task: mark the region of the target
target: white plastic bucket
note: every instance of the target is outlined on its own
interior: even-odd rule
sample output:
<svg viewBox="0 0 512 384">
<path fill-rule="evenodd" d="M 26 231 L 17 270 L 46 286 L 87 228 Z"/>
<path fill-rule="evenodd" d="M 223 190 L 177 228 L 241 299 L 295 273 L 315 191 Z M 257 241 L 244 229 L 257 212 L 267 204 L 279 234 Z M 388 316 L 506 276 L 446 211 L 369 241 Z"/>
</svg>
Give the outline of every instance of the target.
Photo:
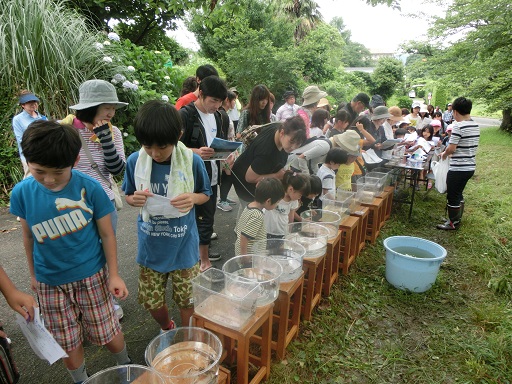
<svg viewBox="0 0 512 384">
<path fill-rule="evenodd" d="M 404 236 L 387 237 L 384 241 L 384 246 L 386 250 L 386 280 L 395 287 L 404 290 L 420 293 L 429 290 L 435 282 L 439 271 L 440 266 L 447 254 L 446 249 L 434 242 L 416 237 Z"/>
</svg>

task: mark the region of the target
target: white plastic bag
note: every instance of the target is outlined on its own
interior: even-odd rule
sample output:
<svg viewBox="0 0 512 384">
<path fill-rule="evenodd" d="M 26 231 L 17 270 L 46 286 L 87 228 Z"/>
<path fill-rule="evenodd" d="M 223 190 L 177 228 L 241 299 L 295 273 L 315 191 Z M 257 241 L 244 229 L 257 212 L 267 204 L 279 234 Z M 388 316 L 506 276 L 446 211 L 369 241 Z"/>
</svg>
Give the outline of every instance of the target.
<svg viewBox="0 0 512 384">
<path fill-rule="evenodd" d="M 447 188 L 447 182 L 446 184 L 447 175 L 449 168 L 449 160 L 448 158 L 444 160 L 439 160 L 438 162 L 434 161 L 432 162 L 431 167 L 433 173 L 435 177 L 435 186 L 438 192 L 445 193 Z"/>
</svg>

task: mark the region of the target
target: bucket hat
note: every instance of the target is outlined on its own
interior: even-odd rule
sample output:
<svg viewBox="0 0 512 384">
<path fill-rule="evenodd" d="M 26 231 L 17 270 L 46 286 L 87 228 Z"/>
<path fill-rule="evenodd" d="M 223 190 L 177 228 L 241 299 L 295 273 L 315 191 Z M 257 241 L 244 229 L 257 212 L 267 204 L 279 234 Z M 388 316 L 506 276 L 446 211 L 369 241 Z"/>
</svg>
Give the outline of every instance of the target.
<svg viewBox="0 0 512 384">
<path fill-rule="evenodd" d="M 318 103 L 317 106 L 318 107 L 328 106 L 331 107 L 329 101 L 325 98 L 321 98 Z"/>
<path fill-rule="evenodd" d="M 389 112 L 387 107 L 383 106 L 378 106 L 373 110 L 373 114 L 371 115 L 371 119 L 372 121 L 382 119 L 386 119 L 392 116 L 391 115 Z"/>
<path fill-rule="evenodd" d="M 104 104 L 114 104 L 117 109 L 128 105 L 129 103 L 119 102 L 115 88 L 111 83 L 103 80 L 88 80 L 80 85 L 79 90 L 79 103 L 68 108 L 75 110 L 81 110 Z"/>
<path fill-rule="evenodd" d="M 361 156 L 359 142 L 361 138 L 357 132 L 353 130 L 348 130 L 341 134 L 335 135 L 332 138 L 335 144 L 339 147 L 345 151 L 350 155 L 357 156 Z"/>
<path fill-rule="evenodd" d="M 372 96 L 369 105 L 369 107 L 373 108 L 373 109 L 379 106 L 381 106 L 385 105 L 384 101 L 381 95 L 376 94 Z"/>
<path fill-rule="evenodd" d="M 19 104 L 21 105 L 31 101 L 40 102 L 39 98 L 38 98 L 32 93 L 28 93 L 20 96 L 19 97 Z"/>
<path fill-rule="evenodd" d="M 303 99 L 302 107 L 303 106 L 305 106 L 313 104 L 319 102 L 321 98 L 327 96 L 327 93 L 319 89 L 318 86 L 313 85 L 311 86 L 306 87 L 302 95 Z"/>
<path fill-rule="evenodd" d="M 395 123 L 402 120 L 402 114 L 401 109 L 397 106 L 391 106 L 388 111 L 391 116 L 388 118 L 391 120 Z"/>
<path fill-rule="evenodd" d="M 422 105 L 421 105 L 419 113 L 429 113 L 429 112 L 426 105 L 424 104 Z"/>
</svg>

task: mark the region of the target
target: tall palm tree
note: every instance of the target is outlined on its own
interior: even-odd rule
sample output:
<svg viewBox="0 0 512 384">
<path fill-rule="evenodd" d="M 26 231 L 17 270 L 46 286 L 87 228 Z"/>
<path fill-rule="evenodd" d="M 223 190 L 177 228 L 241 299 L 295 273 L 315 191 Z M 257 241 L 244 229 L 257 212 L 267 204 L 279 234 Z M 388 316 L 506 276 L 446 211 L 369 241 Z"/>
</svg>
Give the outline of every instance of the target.
<svg viewBox="0 0 512 384">
<path fill-rule="evenodd" d="M 323 20 L 322 16 L 319 11 L 320 7 L 314 0 L 277 0 L 276 4 L 278 12 L 285 16 L 293 22 L 294 22 L 295 26 L 294 34 L 295 42 L 298 46 L 300 42 L 317 24 Z"/>
</svg>

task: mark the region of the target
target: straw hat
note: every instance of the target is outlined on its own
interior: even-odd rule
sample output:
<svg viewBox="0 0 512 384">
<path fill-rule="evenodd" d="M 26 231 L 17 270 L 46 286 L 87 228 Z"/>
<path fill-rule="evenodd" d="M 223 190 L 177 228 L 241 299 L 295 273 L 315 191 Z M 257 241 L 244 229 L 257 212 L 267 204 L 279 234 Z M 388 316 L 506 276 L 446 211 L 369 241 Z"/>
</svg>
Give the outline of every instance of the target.
<svg viewBox="0 0 512 384">
<path fill-rule="evenodd" d="M 317 106 L 318 107 L 329 106 L 330 108 L 330 104 L 329 101 L 325 98 L 321 98 L 318 103 Z"/>
<path fill-rule="evenodd" d="M 388 118 L 394 123 L 395 123 L 402 120 L 402 114 L 401 109 L 397 106 L 391 106 L 388 111 L 391 116 Z"/>
<path fill-rule="evenodd" d="M 335 135 L 332 138 L 333 142 L 340 148 L 346 151 L 350 155 L 357 156 L 361 156 L 360 147 L 359 143 L 361 139 L 359 135 L 356 131 L 352 130 L 348 130 L 341 134 Z"/>
<path fill-rule="evenodd" d="M 111 83 L 103 80 L 88 80 L 80 85 L 79 90 L 79 103 L 68 108 L 75 110 L 82 110 L 103 104 L 114 104 L 117 109 L 128 105 L 129 103 L 119 102 L 115 88 Z"/>
</svg>

